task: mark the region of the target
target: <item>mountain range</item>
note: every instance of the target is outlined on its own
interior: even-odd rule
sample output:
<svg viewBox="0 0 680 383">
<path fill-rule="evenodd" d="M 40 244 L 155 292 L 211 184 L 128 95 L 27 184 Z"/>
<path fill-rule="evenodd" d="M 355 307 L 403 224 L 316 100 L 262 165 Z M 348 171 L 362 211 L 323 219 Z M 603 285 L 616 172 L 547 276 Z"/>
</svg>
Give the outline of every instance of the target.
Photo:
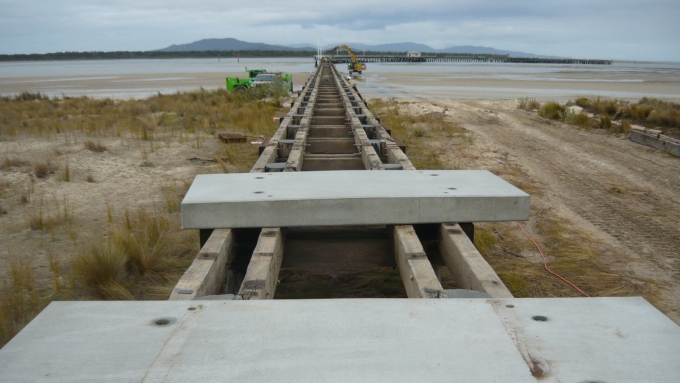
<svg viewBox="0 0 680 383">
<path fill-rule="evenodd" d="M 401 43 L 379 44 L 373 45 L 358 43 L 342 43 L 350 46 L 357 54 L 361 51 L 390 52 L 403 52 L 416 51 L 426 53 L 457 53 L 510 55 L 512 57 L 547 58 L 555 58 L 555 56 L 543 56 L 530 53 L 502 50 L 489 47 L 475 46 L 453 46 L 442 49 L 436 49 L 424 44 L 408 42 Z M 231 38 L 226 38 L 220 39 L 214 38 L 212 39 L 204 39 L 186 44 L 174 44 L 158 51 L 204 51 L 208 50 L 223 51 L 257 50 L 274 51 L 316 51 L 316 46 L 312 44 L 273 45 L 269 44 L 247 42 Z M 324 50 L 328 50 L 340 44 L 331 44 L 323 47 Z"/>
</svg>

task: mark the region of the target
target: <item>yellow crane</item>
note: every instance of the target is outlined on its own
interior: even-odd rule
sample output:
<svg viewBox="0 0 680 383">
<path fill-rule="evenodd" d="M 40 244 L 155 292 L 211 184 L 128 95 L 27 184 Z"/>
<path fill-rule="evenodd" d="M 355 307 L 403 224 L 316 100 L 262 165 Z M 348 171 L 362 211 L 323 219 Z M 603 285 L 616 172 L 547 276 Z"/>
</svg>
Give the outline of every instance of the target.
<svg viewBox="0 0 680 383">
<path fill-rule="evenodd" d="M 335 52 L 339 50 L 347 51 L 351 58 L 351 62 L 348 65 L 348 69 L 350 73 L 356 72 L 360 74 L 366 69 L 366 64 L 358 62 L 356 56 L 352 51 L 347 45 L 340 45 L 330 50 Z"/>
</svg>

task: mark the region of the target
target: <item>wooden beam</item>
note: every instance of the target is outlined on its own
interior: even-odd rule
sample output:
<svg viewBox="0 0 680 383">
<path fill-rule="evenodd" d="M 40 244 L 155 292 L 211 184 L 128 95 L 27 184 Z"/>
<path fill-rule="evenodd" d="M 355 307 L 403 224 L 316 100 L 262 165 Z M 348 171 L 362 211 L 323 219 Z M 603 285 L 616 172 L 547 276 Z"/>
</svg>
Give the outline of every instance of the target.
<svg viewBox="0 0 680 383">
<path fill-rule="evenodd" d="M 445 223 L 440 225 L 440 251 L 443 259 L 455 280 L 460 288 L 480 291 L 488 293 L 492 298 L 512 298 L 513 296 L 488 263 L 477 250 L 468 237 L 458 224 L 452 223 Z"/>
<path fill-rule="evenodd" d="M 224 284 L 227 271 L 233 259 L 233 254 L 232 250 L 234 242 L 234 235 L 231 229 L 216 229 L 212 233 L 188 269 L 176 285 L 169 299 L 170 300 L 189 300 L 208 295 L 219 294 Z"/>
<path fill-rule="evenodd" d="M 261 232 L 255 249 L 249 264 L 238 294 L 242 296 L 244 300 L 267 299 L 273 299 L 283 255 L 284 240 L 280 228 L 263 228 Z"/>
<path fill-rule="evenodd" d="M 415 231 L 411 225 L 396 225 L 393 229 L 394 252 L 398 268 L 406 289 L 408 298 L 446 298 L 445 294 L 442 292 L 443 288 L 437 277 L 429 260 L 417 236 Z"/>
</svg>

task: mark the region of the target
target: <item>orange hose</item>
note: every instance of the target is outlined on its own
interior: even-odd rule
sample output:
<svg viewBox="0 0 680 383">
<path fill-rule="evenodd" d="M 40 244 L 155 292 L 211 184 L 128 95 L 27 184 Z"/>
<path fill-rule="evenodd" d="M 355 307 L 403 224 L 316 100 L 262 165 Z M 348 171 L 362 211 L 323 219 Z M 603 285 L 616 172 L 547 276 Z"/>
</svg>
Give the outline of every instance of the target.
<svg viewBox="0 0 680 383">
<path fill-rule="evenodd" d="M 540 254 L 543 259 L 544 267 L 548 272 L 566 283 L 572 287 L 580 293 L 586 297 L 590 297 L 590 296 L 574 284 L 569 281 L 563 277 L 549 269 L 547 264 L 547 260 L 540 247 L 536 241 L 529 234 L 519 222 L 516 222 L 520 228 L 527 236 L 531 240 L 538 250 Z"/>
</svg>

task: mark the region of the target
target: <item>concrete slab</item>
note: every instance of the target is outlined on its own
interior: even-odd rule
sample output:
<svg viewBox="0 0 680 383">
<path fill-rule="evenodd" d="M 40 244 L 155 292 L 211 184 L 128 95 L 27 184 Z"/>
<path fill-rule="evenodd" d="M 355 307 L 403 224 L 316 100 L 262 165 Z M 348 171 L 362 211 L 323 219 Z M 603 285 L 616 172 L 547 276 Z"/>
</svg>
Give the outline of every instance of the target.
<svg viewBox="0 0 680 383">
<path fill-rule="evenodd" d="M 490 172 L 469 170 L 455 171 L 333 171 L 254 174 L 221 174 L 197 176 L 182 203 L 183 228 L 222 228 L 397 224 L 528 220 L 529 214 L 530 196 Z"/>
<path fill-rule="evenodd" d="M 680 382 L 680 328 L 641 298 L 554 298 L 550 299 L 455 299 L 433 300 L 381 299 L 254 301 L 54 302 L 0 351 L 0 382 L 216 382 L 249 381 L 304 382 L 311 381 L 338 382 L 358 381 L 373 382 L 415 381 L 432 382 L 553 382 Z"/>
</svg>

